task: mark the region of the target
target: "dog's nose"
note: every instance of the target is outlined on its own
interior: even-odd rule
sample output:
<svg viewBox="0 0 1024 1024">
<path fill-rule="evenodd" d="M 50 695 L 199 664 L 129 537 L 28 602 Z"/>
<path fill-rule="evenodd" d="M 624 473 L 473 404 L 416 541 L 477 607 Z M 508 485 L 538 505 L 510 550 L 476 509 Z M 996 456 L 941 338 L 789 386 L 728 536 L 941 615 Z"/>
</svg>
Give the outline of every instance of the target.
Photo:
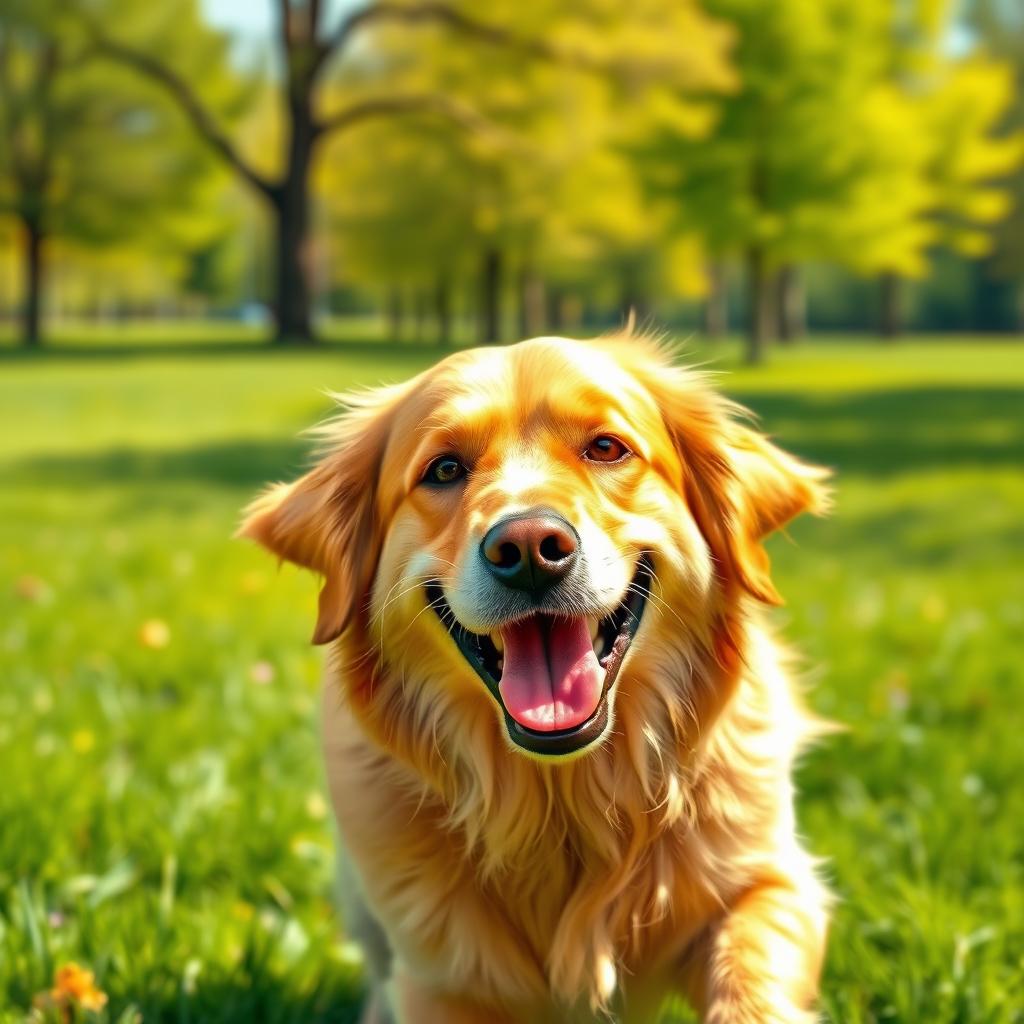
<svg viewBox="0 0 1024 1024">
<path fill-rule="evenodd" d="M 579 538 L 570 523 L 556 513 L 542 510 L 535 510 L 507 517 L 492 526 L 481 542 L 481 552 L 488 570 L 506 585 L 538 596 L 567 575 L 574 565 L 578 556 Z"/>
</svg>

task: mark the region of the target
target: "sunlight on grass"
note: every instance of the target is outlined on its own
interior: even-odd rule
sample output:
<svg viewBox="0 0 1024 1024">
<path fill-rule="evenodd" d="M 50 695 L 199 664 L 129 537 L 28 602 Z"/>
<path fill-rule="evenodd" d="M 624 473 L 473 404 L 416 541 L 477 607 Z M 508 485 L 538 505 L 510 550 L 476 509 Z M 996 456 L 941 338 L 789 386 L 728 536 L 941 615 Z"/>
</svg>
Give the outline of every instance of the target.
<svg viewBox="0 0 1024 1024">
<path fill-rule="evenodd" d="M 316 694 L 321 656 L 308 646 L 316 582 L 231 539 L 239 509 L 264 482 L 298 472 L 308 449 L 298 434 L 331 408 L 323 389 L 402 378 L 425 365 L 435 353 L 411 348 L 396 354 L 337 348 L 314 352 L 213 352 L 187 359 L 164 353 L 127 359 L 73 355 L 4 361 L 0 378 L 1 648 L 5 676 L 0 695 L 0 1022 L 21 1022 L 62 964 L 81 964 L 110 1000 L 95 1019 L 161 1021 L 354 1021 L 360 990 L 359 960 L 338 931 L 331 902 L 332 851 L 316 736 Z M 829 520 L 801 522 L 771 544 L 779 585 L 789 602 L 777 619 L 805 658 L 809 701 L 849 728 L 808 755 L 800 772 L 802 828 L 839 895 L 825 984 L 825 1008 L 834 1023 L 1019 1021 L 1024 999 L 1024 809 L 1020 640 L 1024 616 L 1018 559 L 1024 540 L 1024 360 L 1016 347 L 944 344 L 886 347 L 848 342 L 796 349 L 762 372 L 742 371 L 724 382 L 783 444 L 837 468 L 837 510 Z"/>
</svg>

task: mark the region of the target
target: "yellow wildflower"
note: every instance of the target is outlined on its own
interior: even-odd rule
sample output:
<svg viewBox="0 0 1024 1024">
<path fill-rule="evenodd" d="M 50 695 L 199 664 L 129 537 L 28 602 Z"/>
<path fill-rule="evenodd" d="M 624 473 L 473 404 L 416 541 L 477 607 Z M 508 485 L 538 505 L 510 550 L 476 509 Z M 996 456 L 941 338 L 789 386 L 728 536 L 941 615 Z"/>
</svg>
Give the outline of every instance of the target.
<svg viewBox="0 0 1024 1024">
<path fill-rule="evenodd" d="M 76 962 L 70 962 L 59 967 L 55 972 L 54 985 L 48 994 L 50 1003 L 61 1009 L 69 1009 L 79 1008 L 91 1011 L 99 1011 L 107 1004 L 108 996 L 96 986 L 93 972 L 82 968 Z"/>
<path fill-rule="evenodd" d="M 91 751 L 95 746 L 95 736 L 93 732 L 87 729 L 79 729 L 74 731 L 71 737 L 71 745 L 74 752 L 78 754 L 85 754 Z"/>
<path fill-rule="evenodd" d="M 166 648 L 170 640 L 170 628 L 163 620 L 154 618 L 143 623 L 139 631 L 139 639 L 143 646 L 156 650 Z"/>
</svg>

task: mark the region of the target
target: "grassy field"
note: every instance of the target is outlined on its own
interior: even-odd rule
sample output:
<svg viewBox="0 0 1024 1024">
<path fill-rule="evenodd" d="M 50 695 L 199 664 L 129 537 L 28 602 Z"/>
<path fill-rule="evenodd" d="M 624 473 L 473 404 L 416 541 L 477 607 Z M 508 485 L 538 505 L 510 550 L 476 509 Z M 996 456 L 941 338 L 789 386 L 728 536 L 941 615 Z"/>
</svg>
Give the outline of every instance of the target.
<svg viewBox="0 0 1024 1024">
<path fill-rule="evenodd" d="M 336 930 L 330 896 L 332 849 L 316 740 L 315 699 L 321 655 L 305 645 L 313 619 L 315 582 L 230 538 L 240 506 L 266 481 L 298 472 L 306 449 L 297 434 L 329 409 L 321 389 L 402 378 L 434 356 L 411 346 L 395 354 L 369 345 L 307 352 L 141 349 L 132 358 L 77 349 L 38 358 L 0 357 L 0 1023 L 21 1022 L 59 964 L 72 960 L 92 969 L 110 1001 L 98 1018 L 158 1023 L 353 1021 L 361 990 L 358 958 Z M 837 468 L 839 501 L 832 519 L 800 523 L 772 544 L 787 634 L 805 654 L 810 702 L 849 729 L 807 756 L 800 772 L 800 820 L 839 897 L 825 981 L 825 1016 L 836 1024 L 1024 1021 L 1024 444 L 1024 347 L 963 341 L 955 343 L 829 344 L 783 353 L 766 370 L 730 373 L 723 386 L 760 413 L 766 428 L 791 449 Z"/>
</svg>

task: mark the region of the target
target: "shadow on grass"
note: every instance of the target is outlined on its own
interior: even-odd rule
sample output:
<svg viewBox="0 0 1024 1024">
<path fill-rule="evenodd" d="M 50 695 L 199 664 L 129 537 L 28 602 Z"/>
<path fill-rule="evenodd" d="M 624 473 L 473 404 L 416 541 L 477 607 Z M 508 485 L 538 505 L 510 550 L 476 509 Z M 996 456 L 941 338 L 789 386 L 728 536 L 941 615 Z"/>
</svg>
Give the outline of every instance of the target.
<svg viewBox="0 0 1024 1024">
<path fill-rule="evenodd" d="M 999 510 L 998 521 L 979 532 L 973 519 L 965 517 L 952 522 L 946 505 L 927 505 L 891 507 L 878 513 L 853 517 L 840 514 L 822 521 L 801 521 L 786 530 L 800 548 L 835 554 L 846 562 L 855 551 L 856 564 L 862 573 L 883 575 L 891 571 L 895 557 L 903 569 L 914 567 L 929 569 L 949 565 L 996 565 L 1006 558 L 1006 552 L 1024 549 L 1024 527 L 1007 502 Z M 787 542 L 781 538 L 774 542 L 778 553 Z"/>
<path fill-rule="evenodd" d="M 805 458 L 832 467 L 839 474 L 886 477 L 917 471 L 980 467 L 1024 467 L 1024 389 L 978 388 L 974 389 L 916 388 L 851 394 L 745 393 L 742 401 L 760 416 L 760 427 Z"/>
<path fill-rule="evenodd" d="M 204 1024 L 215 1021 L 219 1024 L 355 1024 L 359 1021 L 362 1005 L 362 994 L 350 988 L 322 983 L 313 991 L 298 992 L 268 973 L 236 981 L 220 980 L 204 983 L 200 974 L 193 991 L 187 996 L 180 990 L 172 996 L 157 1000 L 136 1000 L 135 1004 L 145 1024 Z"/>
<path fill-rule="evenodd" d="M 108 360 L 131 360 L 152 358 L 194 360 L 206 357 L 245 356 L 278 357 L 289 360 L 297 355 L 336 354 L 340 359 L 347 355 L 368 356 L 385 360 L 392 357 L 399 361 L 417 358 L 424 361 L 441 358 L 457 349 L 420 342 L 395 342 L 388 340 L 326 339 L 313 344 L 274 344 L 266 341 L 236 340 L 194 341 L 170 338 L 166 340 L 138 341 L 97 345 L 69 343 L 51 343 L 36 349 L 29 349 L 0 345 L 0 363 L 84 362 Z"/>
<path fill-rule="evenodd" d="M 94 965 L 103 962 L 98 981 L 109 997 L 109 1006 L 101 1016 L 109 1022 L 138 1021 L 148 1024 L 356 1024 L 365 998 L 361 970 L 355 964 L 340 964 L 315 954 L 298 960 L 281 960 L 279 941 L 270 942 L 265 935 L 250 937 L 230 967 L 222 962 L 188 959 L 188 949 L 161 950 L 159 938 L 141 950 L 140 963 L 133 962 L 122 947 L 116 953 L 93 935 L 84 937 L 83 958 Z M 6 991 L 0 986 L 2 1010 L 31 1006 L 36 994 L 48 989 L 55 961 L 52 949 L 26 965 L 24 973 L 12 978 Z M 47 945 L 50 937 L 44 930 L 42 941 Z"/>
<path fill-rule="evenodd" d="M 25 486 L 44 487 L 103 485 L 157 485 L 178 482 L 212 485 L 230 488 L 255 487 L 278 480 L 290 479 L 309 468 L 312 447 L 309 442 L 290 439 L 279 441 L 248 440 L 228 441 L 178 449 L 147 449 L 119 446 L 91 454 L 52 454 L 17 462 L 11 468 L 8 478 Z"/>
<path fill-rule="evenodd" d="M 915 471 L 966 468 L 1024 467 L 1024 391 L 1012 389 L 951 389 L 945 388 L 830 395 L 783 393 L 747 394 L 744 401 L 761 416 L 761 426 L 802 456 L 834 468 L 838 473 L 874 477 L 891 477 Z M 28 486 L 86 486 L 90 484 L 155 484 L 183 481 L 229 487 L 253 487 L 272 480 L 291 478 L 308 466 L 309 444 L 291 439 L 272 441 L 241 439 L 178 449 L 152 450 L 121 446 L 90 454 L 51 454 L 17 462 L 11 468 L 11 479 Z"/>
<path fill-rule="evenodd" d="M 122 993 L 112 990 L 107 1019 L 111 1021 L 140 1020 L 148 1024 L 338 1024 L 356 1024 L 360 1017 L 364 997 L 358 985 L 323 978 L 313 984 L 293 985 L 278 977 L 271 969 L 243 972 L 237 977 L 205 979 L 202 972 L 186 986 L 178 979 L 163 978 L 155 984 L 158 994 L 129 991 Z M 12 994 L 12 1006 L 31 1006 L 32 993 L 15 990 Z M 138 1016 L 124 1016 L 131 1007 Z M 43 981 L 40 991 L 47 986 Z"/>
</svg>

